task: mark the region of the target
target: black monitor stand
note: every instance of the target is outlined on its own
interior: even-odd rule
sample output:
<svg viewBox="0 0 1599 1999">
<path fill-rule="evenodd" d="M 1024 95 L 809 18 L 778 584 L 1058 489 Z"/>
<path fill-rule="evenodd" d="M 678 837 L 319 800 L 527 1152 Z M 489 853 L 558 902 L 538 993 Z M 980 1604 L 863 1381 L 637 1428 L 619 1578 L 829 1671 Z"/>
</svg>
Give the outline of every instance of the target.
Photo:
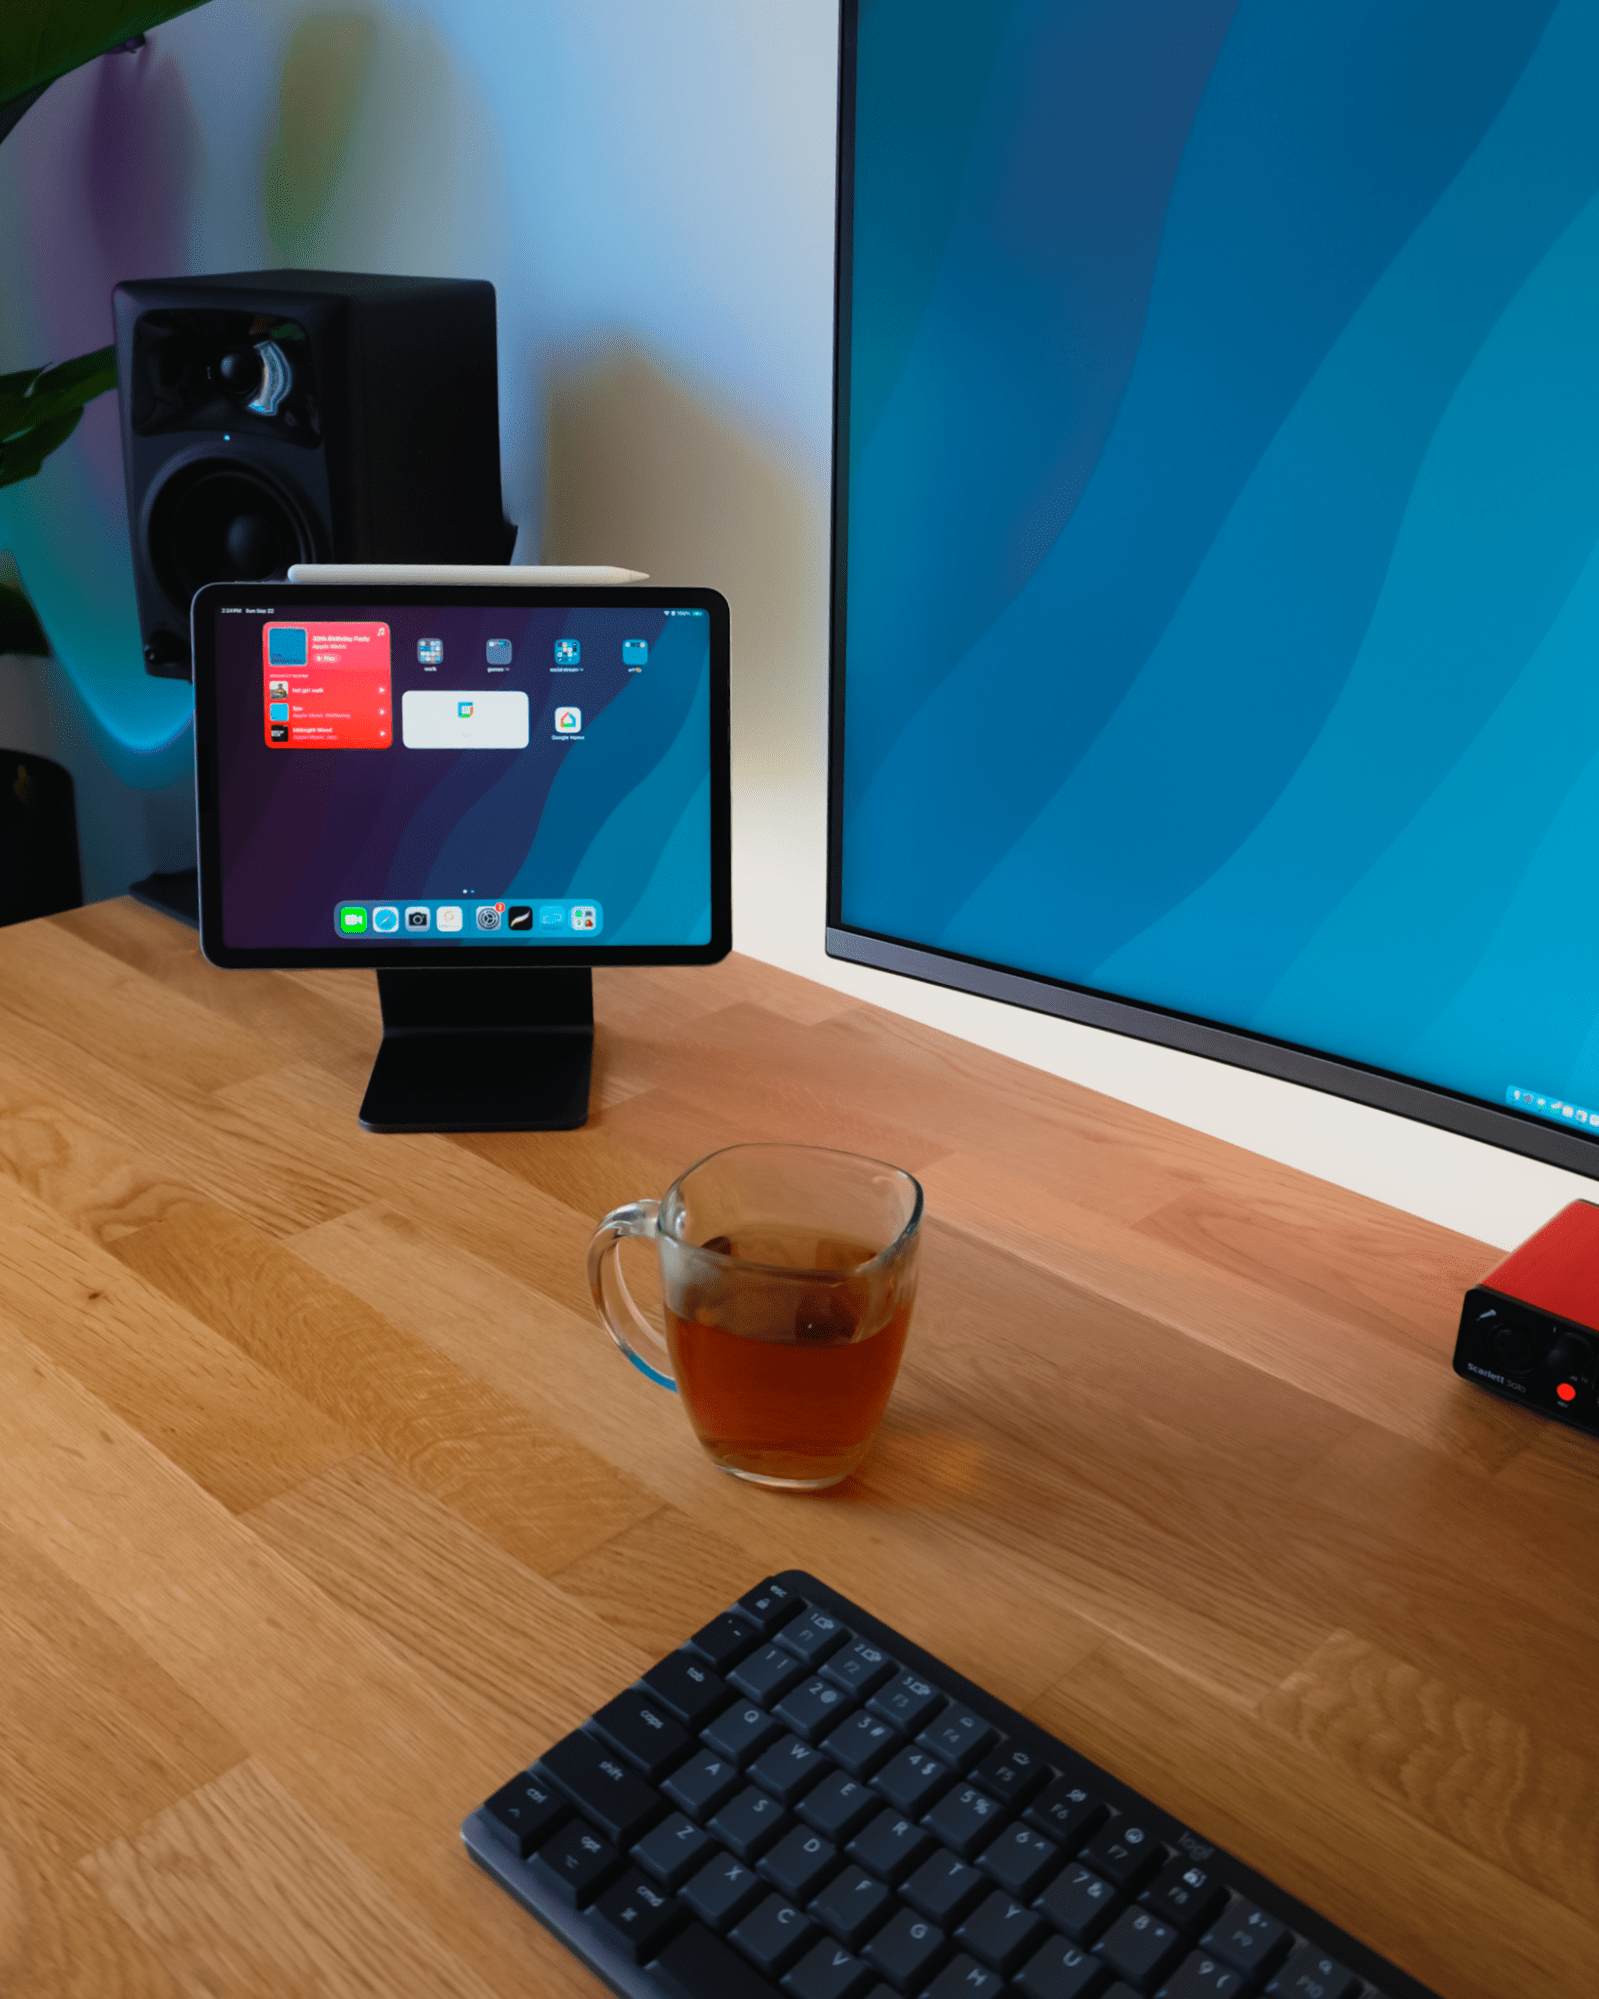
<svg viewBox="0 0 1599 1999">
<path fill-rule="evenodd" d="M 588 966 L 554 966 L 520 969 L 379 970 L 377 975 L 384 1028 L 382 1043 L 360 1111 L 361 1126 L 380 1133 L 567 1130 L 582 1126 L 587 1118 L 593 1042 L 592 976 Z"/>
</svg>

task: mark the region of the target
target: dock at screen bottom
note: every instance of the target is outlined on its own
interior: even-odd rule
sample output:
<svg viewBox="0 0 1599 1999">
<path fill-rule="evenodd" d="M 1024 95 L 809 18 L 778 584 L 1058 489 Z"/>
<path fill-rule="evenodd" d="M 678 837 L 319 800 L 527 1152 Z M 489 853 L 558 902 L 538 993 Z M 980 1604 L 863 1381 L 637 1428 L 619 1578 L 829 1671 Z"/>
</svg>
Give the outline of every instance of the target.
<svg viewBox="0 0 1599 1999">
<path fill-rule="evenodd" d="M 464 942 L 544 941 L 551 944 L 576 937 L 593 938 L 603 929 L 603 910 L 597 902 L 569 900 L 523 903 L 498 900 L 404 902 L 340 902 L 334 909 L 334 930 L 341 938 L 369 940 L 374 937 L 433 941 L 449 937 Z"/>
</svg>

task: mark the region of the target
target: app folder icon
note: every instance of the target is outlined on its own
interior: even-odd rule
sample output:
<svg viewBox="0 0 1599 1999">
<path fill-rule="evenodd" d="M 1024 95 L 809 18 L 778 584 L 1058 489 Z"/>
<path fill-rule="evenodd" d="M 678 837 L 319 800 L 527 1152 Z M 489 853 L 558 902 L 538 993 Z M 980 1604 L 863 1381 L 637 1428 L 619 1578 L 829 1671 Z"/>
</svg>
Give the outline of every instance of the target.
<svg viewBox="0 0 1599 1999">
<path fill-rule="evenodd" d="M 570 665 L 579 664 L 581 659 L 581 642 L 574 639 L 561 639 L 554 642 L 554 659 L 557 664 Z"/>
<path fill-rule="evenodd" d="M 486 662 L 491 665 L 507 665 L 511 663 L 513 655 L 512 641 L 506 639 L 491 639 L 486 642 Z"/>
<path fill-rule="evenodd" d="M 642 640 L 624 640 L 622 646 L 622 655 L 623 663 L 629 665 L 645 665 L 648 659 L 648 643 Z"/>
</svg>

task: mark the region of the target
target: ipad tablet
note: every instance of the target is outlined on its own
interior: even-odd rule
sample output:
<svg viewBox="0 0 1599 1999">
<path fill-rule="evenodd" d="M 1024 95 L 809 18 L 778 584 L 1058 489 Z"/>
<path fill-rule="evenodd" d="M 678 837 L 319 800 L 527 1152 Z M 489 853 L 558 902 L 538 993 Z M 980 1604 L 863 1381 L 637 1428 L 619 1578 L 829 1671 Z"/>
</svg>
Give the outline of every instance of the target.
<svg viewBox="0 0 1599 1999">
<path fill-rule="evenodd" d="M 384 584 L 258 583 L 208 585 L 193 600 L 201 937 L 204 955 L 219 966 L 492 967 L 714 962 L 731 948 L 727 604 L 714 590 L 649 587 L 553 588 Z"/>
</svg>

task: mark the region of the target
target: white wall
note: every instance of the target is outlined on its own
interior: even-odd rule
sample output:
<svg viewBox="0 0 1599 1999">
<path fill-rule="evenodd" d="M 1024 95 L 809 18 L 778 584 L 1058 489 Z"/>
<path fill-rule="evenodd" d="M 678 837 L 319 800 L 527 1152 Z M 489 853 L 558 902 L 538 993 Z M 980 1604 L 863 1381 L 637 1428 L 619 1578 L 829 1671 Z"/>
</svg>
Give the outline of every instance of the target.
<svg viewBox="0 0 1599 1999">
<path fill-rule="evenodd" d="M 505 490 L 524 558 L 627 562 L 665 581 L 715 584 L 731 599 L 734 632 L 735 922 L 740 949 L 1488 1240 L 1510 1244 L 1591 1183 L 1330 1098 L 1125 1039 L 830 961 L 823 955 L 826 626 L 836 20 L 834 0 L 396 0 L 326 10 L 276 0 L 218 0 L 158 32 L 139 63 L 151 111 L 180 131 L 165 153 L 176 241 L 194 271 L 277 263 L 489 277 L 499 290 Z M 92 108 L 87 72 L 52 89 L 0 155 L 0 198 L 44 170 Z M 284 101 L 283 79 L 296 34 L 344 51 L 343 83 L 322 108 Z M 282 190 L 284 127 L 333 131 L 336 159 L 327 183 Z M 42 318 L 0 308 L 0 339 L 43 338 Z M 0 245 L 0 294 L 21 253 Z"/>
</svg>

